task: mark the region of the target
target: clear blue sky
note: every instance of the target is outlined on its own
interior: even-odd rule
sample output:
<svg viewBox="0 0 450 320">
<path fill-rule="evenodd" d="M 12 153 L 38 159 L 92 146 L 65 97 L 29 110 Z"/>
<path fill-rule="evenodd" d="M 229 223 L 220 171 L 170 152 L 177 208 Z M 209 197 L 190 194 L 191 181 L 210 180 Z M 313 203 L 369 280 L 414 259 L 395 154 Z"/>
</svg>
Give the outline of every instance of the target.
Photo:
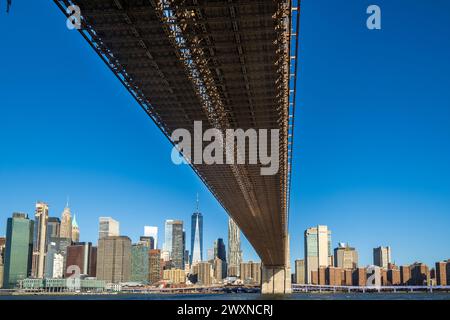
<svg viewBox="0 0 450 320">
<path fill-rule="evenodd" d="M 370 264 L 373 246 L 392 245 L 394 261 L 401 264 L 420 260 L 430 264 L 450 256 L 450 2 L 445 0 L 347 1 L 303 0 L 302 5 L 300 62 L 290 223 L 292 259 L 303 257 L 303 231 L 310 226 L 325 224 L 332 228 L 333 246 L 339 241 L 349 242 L 359 250 L 361 264 Z M 170 159 L 170 144 L 77 32 L 66 29 L 63 15 L 52 1 L 16 1 L 9 16 L 4 13 L 5 1 L 0 1 L 0 120 L 0 234 L 4 234 L 6 219 L 14 210 L 33 214 L 35 200 L 43 200 L 49 203 L 52 216 L 60 216 L 68 194 L 80 227 L 82 240 L 96 242 L 98 216 L 112 216 L 121 222 L 121 232 L 135 240 L 143 233 L 143 225 L 157 225 L 162 229 L 165 218 L 184 219 L 189 240 L 190 216 L 195 207 L 195 193 L 200 192 L 200 210 L 204 213 L 205 253 L 216 237 L 227 237 L 227 215 L 188 166 L 174 166 Z M 366 9 L 369 4 L 378 4 L 382 10 L 382 31 L 370 31 L 365 27 Z M 245 259 L 258 259 L 248 243 L 244 242 Z"/>
</svg>

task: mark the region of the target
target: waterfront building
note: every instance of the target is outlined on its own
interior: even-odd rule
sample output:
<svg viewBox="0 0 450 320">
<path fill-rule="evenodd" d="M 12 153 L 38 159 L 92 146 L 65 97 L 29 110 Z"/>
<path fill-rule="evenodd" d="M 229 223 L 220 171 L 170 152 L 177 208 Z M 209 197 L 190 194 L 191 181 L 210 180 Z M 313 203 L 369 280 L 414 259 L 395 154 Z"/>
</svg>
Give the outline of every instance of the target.
<svg viewBox="0 0 450 320">
<path fill-rule="evenodd" d="M 131 239 L 126 236 L 109 236 L 99 239 L 98 243 L 97 258 L 97 271 L 96 273 L 97 279 L 104 280 L 111 283 L 127 282 L 130 281 L 131 273 Z"/>
<path fill-rule="evenodd" d="M 229 216 L 228 225 L 228 276 L 235 277 L 239 277 L 240 269 L 240 265 L 242 261 L 242 255 L 240 235 L 240 230 L 234 220 Z"/>
<path fill-rule="evenodd" d="M 72 228 L 71 232 L 72 238 L 72 242 L 76 243 L 79 242 L 80 238 L 80 232 L 78 224 L 76 220 L 76 216 L 74 215 L 72 222 Z"/>
<path fill-rule="evenodd" d="M 326 271 L 327 267 L 321 266 L 320 265 L 318 272 L 318 284 L 321 285 L 325 285 L 327 284 L 326 279 Z"/>
<path fill-rule="evenodd" d="M 71 245 L 71 239 L 66 238 L 54 237 L 50 237 L 47 246 L 47 254 L 45 262 L 45 278 L 56 278 L 63 277 L 65 273 L 65 263 L 67 255 L 67 247 Z"/>
<path fill-rule="evenodd" d="M 154 284 L 158 283 L 161 279 L 161 260 L 162 262 L 161 255 L 161 250 L 155 249 L 151 249 L 153 250 L 149 250 L 149 264 L 148 262 L 149 270 L 149 277 L 148 279 L 150 284 Z"/>
<path fill-rule="evenodd" d="M 327 226 L 322 225 L 318 225 L 317 227 L 308 228 L 304 233 L 305 243 L 305 280 L 308 284 L 312 283 L 311 280 L 311 271 L 319 271 L 319 267 L 324 267 L 331 266 L 333 261 L 331 245 L 331 232 Z"/>
<path fill-rule="evenodd" d="M 120 226 L 119 222 L 110 217 L 100 217 L 99 220 L 99 239 L 102 239 L 106 237 L 118 237 L 120 233 Z"/>
<path fill-rule="evenodd" d="M 416 262 L 410 266 L 411 270 L 411 285 L 422 286 L 424 286 L 429 285 L 430 277 L 430 272 L 428 266 L 423 263 L 420 263 Z"/>
<path fill-rule="evenodd" d="M 196 264 L 197 272 L 197 284 L 205 286 L 210 285 L 213 283 L 213 273 L 211 263 L 207 262 L 199 262 Z"/>
<path fill-rule="evenodd" d="M 444 261 L 436 262 L 435 267 L 436 279 L 437 285 L 444 286 L 448 285 L 449 282 L 447 276 L 447 272 L 450 268 L 450 260 L 446 260 L 448 261 Z"/>
<path fill-rule="evenodd" d="M 344 276 L 345 276 L 344 269 L 337 267 L 330 266 L 325 269 L 325 273 L 326 283 L 327 285 L 336 286 L 340 286 L 343 284 Z"/>
<path fill-rule="evenodd" d="M 410 266 L 401 266 L 400 268 L 401 284 L 404 285 L 411 285 L 411 270 Z"/>
<path fill-rule="evenodd" d="M 391 262 L 391 249 L 389 246 L 385 247 L 381 246 L 373 249 L 373 261 L 374 265 L 378 266 L 385 269 L 388 269 L 388 266 Z"/>
<path fill-rule="evenodd" d="M 343 284 L 347 286 L 352 286 L 353 282 L 353 270 L 349 269 L 345 269 L 344 272 Z"/>
<path fill-rule="evenodd" d="M 33 246 L 32 263 L 32 276 L 35 278 L 44 278 L 44 271 L 47 246 L 46 242 L 47 238 L 47 226 L 49 211 L 48 205 L 43 202 L 37 202 L 36 205 L 35 214 Z"/>
<path fill-rule="evenodd" d="M 260 263 L 256 263 L 252 261 L 248 261 L 250 262 L 242 262 L 240 265 L 240 278 L 244 283 L 251 284 L 260 284 L 261 282 L 261 265 Z"/>
<path fill-rule="evenodd" d="M 389 269 L 387 273 L 388 281 L 390 284 L 394 286 L 402 284 L 401 283 L 401 277 L 400 270 L 396 269 Z"/>
<path fill-rule="evenodd" d="M 97 270 L 97 249 L 94 245 L 93 247 L 91 242 L 79 242 L 71 245 L 67 247 L 66 262 L 65 274 L 67 278 L 68 277 L 75 272 L 75 268 L 79 269 L 80 275 L 86 275 L 90 277 L 95 277 Z"/>
<path fill-rule="evenodd" d="M 149 247 L 145 244 L 133 244 L 131 248 L 131 282 L 148 282 L 149 266 Z"/>
<path fill-rule="evenodd" d="M 154 226 L 144 226 L 144 236 L 147 237 L 152 237 L 154 242 L 154 245 L 150 248 L 153 249 L 157 249 L 158 247 L 158 227 Z"/>
<path fill-rule="evenodd" d="M 295 275 L 294 279 L 296 284 L 305 284 L 305 269 L 304 260 L 302 259 L 300 260 L 295 260 Z"/>
<path fill-rule="evenodd" d="M 60 235 L 61 238 L 67 238 L 72 239 L 72 225 L 71 210 L 70 210 L 68 202 L 67 201 L 66 207 L 65 207 L 61 216 Z"/>
<path fill-rule="evenodd" d="M 348 244 L 344 243 L 339 243 L 338 247 L 334 249 L 334 266 L 339 268 L 348 269 L 354 269 L 358 267 L 358 254 L 355 248 L 349 246 Z"/>
<path fill-rule="evenodd" d="M 192 214 L 191 219 L 191 247 L 190 251 L 191 253 L 191 257 L 190 261 L 191 265 L 198 262 L 203 261 L 203 217 L 199 210 L 198 205 L 198 196 L 197 198 L 197 211 Z"/>
<path fill-rule="evenodd" d="M 172 284 L 182 284 L 186 283 L 186 275 L 184 270 L 180 269 L 169 269 L 163 271 L 163 280 L 168 282 Z"/>
<path fill-rule="evenodd" d="M 28 219 L 28 216 L 24 213 L 13 213 L 12 217 L 7 219 L 6 236 L 6 242 L 4 252 L 3 285 L 4 288 L 12 288 L 16 287 L 19 281 L 31 276 L 32 253 L 33 247 L 33 237 L 34 221 Z"/>
<path fill-rule="evenodd" d="M 367 280 L 367 273 L 366 268 L 360 267 L 359 267 L 354 270 L 353 271 L 353 285 L 356 286 L 366 286 Z"/>
</svg>

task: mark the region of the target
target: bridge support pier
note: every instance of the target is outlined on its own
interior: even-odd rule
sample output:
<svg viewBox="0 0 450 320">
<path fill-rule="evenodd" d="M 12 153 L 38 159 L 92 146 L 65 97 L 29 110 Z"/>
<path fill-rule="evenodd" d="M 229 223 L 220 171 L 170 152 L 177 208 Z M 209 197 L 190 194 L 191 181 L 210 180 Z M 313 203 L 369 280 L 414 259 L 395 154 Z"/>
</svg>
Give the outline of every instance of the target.
<svg viewBox="0 0 450 320">
<path fill-rule="evenodd" d="M 288 294 L 292 293 L 291 282 L 291 275 L 290 268 L 285 266 L 264 266 L 263 264 L 261 272 L 261 282 L 262 280 L 261 289 L 261 294 Z"/>
</svg>

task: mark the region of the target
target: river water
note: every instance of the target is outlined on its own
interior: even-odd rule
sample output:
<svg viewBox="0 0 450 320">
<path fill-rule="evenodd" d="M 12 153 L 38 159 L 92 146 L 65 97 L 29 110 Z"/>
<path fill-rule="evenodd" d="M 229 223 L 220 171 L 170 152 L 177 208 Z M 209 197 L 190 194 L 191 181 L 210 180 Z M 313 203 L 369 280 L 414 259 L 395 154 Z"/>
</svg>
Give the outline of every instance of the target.
<svg viewBox="0 0 450 320">
<path fill-rule="evenodd" d="M 0 295 L 0 300 L 273 300 L 365 300 L 450 300 L 450 293 L 421 293 L 416 293 L 297 293 L 289 295 L 277 296 L 260 295 L 259 293 L 203 294 L 116 294 L 90 295 L 86 294 L 70 295 Z"/>
</svg>

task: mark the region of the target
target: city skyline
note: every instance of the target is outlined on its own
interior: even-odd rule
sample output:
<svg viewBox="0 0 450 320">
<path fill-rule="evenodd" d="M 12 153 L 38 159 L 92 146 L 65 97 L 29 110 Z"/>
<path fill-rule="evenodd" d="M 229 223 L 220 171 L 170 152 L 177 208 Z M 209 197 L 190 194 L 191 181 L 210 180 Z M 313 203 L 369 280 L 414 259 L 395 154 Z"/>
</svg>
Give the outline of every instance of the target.
<svg viewBox="0 0 450 320">
<path fill-rule="evenodd" d="M 298 86 L 301 97 L 297 114 L 290 216 L 291 266 L 294 259 L 303 256 L 303 231 L 312 225 L 327 224 L 333 232 L 333 247 L 338 242 L 348 242 L 359 250 L 361 264 L 371 263 L 374 247 L 391 245 L 396 264 L 413 263 L 415 259 L 430 264 L 447 256 L 445 244 L 449 243 L 450 181 L 449 117 L 446 73 L 450 74 L 448 59 L 450 48 L 442 39 L 445 35 L 444 8 L 416 3 L 380 1 L 384 11 L 383 30 L 376 34 L 366 32 L 358 18 L 365 8 L 350 1 L 342 5 L 328 0 L 325 5 L 311 2 L 303 4 L 301 49 L 302 61 Z M 0 28 L 15 32 L 5 33 L 3 41 L 9 45 L 0 54 L 3 61 L 10 61 L 3 70 L 8 77 L 0 79 L 4 94 L 0 114 L 5 121 L 0 131 L 4 156 L 0 158 L 0 179 L 4 184 L 0 190 L 0 233 L 5 236 L 6 220 L 13 212 L 24 211 L 32 218 L 35 202 L 40 199 L 50 204 L 50 216 L 60 217 L 67 193 L 71 196 L 82 240 L 96 241 L 98 217 L 108 215 L 120 221 L 122 232 L 136 239 L 142 232 L 143 225 L 156 225 L 163 231 L 164 219 L 190 220 L 194 189 L 202 197 L 202 212 L 206 212 L 204 242 L 207 249 L 217 237 L 226 238 L 228 216 L 191 169 L 186 166 L 174 166 L 170 160 L 171 146 L 138 108 L 130 108 L 135 102 L 79 35 L 66 29 L 64 19 L 53 3 L 26 3 L 16 2 L 13 15 L 0 19 Z M 243 236 L 244 261 L 258 259 Z M 33 28 L 23 23 L 37 15 L 47 17 Z M 34 60 L 25 55 L 28 47 L 38 48 Z M 421 28 L 410 29 L 410 20 L 424 22 Z M 68 84 L 75 93 L 68 101 Z M 19 40 L 25 37 L 31 41 L 26 45 Z M 27 96 L 21 93 L 24 87 L 29 89 Z M 409 12 L 405 13 L 402 6 L 408 6 Z"/>
</svg>

